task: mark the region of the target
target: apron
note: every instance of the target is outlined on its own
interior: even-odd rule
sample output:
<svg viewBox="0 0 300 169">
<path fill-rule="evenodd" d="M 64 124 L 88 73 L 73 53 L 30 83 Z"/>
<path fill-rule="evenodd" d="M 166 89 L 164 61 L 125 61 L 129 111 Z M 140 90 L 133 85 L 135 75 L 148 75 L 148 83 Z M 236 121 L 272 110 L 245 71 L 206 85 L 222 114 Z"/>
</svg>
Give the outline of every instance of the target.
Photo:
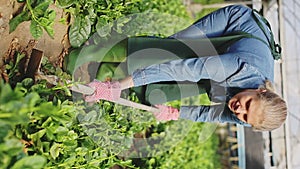
<svg viewBox="0 0 300 169">
<path fill-rule="evenodd" d="M 65 69 L 72 74 L 76 68 L 76 62 L 81 63 L 78 59 L 82 56 L 85 62 L 93 61 L 95 62 L 99 61 L 99 67 L 95 77 L 100 81 L 104 81 L 108 79 L 121 79 L 127 76 L 137 69 L 152 65 L 167 62 L 176 59 L 184 59 L 202 57 L 213 56 L 225 53 L 228 47 L 242 38 L 254 38 L 259 40 L 268 45 L 272 53 L 275 60 L 281 59 L 281 49 L 280 45 L 275 43 L 272 31 L 271 33 L 271 37 L 268 42 L 266 42 L 260 38 L 245 32 L 232 32 L 232 33 L 219 37 L 196 39 L 177 39 L 169 38 L 147 37 L 130 37 L 113 46 L 112 48 L 99 50 L 99 46 L 95 45 L 86 46 L 86 47 L 72 51 L 65 61 Z M 210 79 L 204 79 L 196 83 L 186 82 L 161 82 L 133 88 L 141 103 L 150 105 L 163 103 L 174 100 L 179 100 L 183 98 L 210 92 Z M 266 19 L 253 10 L 253 15 L 257 23 L 265 34 L 270 33 L 265 30 L 261 22 L 265 23 L 271 31 L 270 25 Z"/>
</svg>

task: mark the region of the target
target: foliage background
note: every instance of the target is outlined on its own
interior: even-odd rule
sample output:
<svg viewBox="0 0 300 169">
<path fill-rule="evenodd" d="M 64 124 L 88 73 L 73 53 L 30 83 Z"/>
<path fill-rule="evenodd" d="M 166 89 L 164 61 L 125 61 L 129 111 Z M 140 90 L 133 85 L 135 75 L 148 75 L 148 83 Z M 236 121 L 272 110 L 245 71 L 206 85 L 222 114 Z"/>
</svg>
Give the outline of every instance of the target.
<svg viewBox="0 0 300 169">
<path fill-rule="evenodd" d="M 177 123 L 185 125 L 186 121 L 157 123 L 150 113 L 125 108 L 102 100 L 99 104 L 90 105 L 73 99 L 71 93 L 65 84 L 50 85 L 44 80 L 35 82 L 31 79 L 25 79 L 12 88 L 10 84 L 0 81 L 0 168 L 28 168 L 32 169 L 45 168 L 109 168 L 113 167 L 128 168 L 220 168 L 217 152 L 218 140 L 216 135 L 212 135 L 209 139 L 204 141 L 198 138 L 203 128 L 203 123 L 196 123 L 190 126 L 188 134 L 184 137 L 167 134 L 177 130 L 172 124 Z M 20 3 L 26 3 L 22 13 L 11 20 L 11 32 L 22 22 L 27 21 L 31 22 L 31 33 L 37 39 L 45 30 L 51 37 L 55 30 L 51 27 L 55 24 L 53 18 L 55 14 L 48 6 L 53 3 L 64 9 L 70 18 L 69 39 L 74 49 L 83 45 L 95 32 L 99 38 L 93 43 L 104 43 L 113 32 L 120 33 L 130 20 L 126 20 L 116 25 L 112 24 L 114 20 L 130 14 L 144 12 L 149 10 L 173 15 L 184 18 L 190 23 L 190 19 L 187 14 L 181 0 L 126 0 L 79 0 L 73 1 L 27 0 Z M 120 155 L 122 151 L 140 146 L 129 140 L 124 140 L 119 133 L 123 136 L 132 138 L 136 137 L 147 138 L 145 137 L 169 138 L 165 144 L 171 148 L 158 155 L 155 148 L 152 152 L 151 146 L 147 152 L 157 155 L 144 158 L 125 158 Z M 70 79 L 70 76 L 58 68 L 54 67 L 45 59 L 42 64 L 42 73 L 59 76 L 63 79 Z M 171 19 L 163 24 L 157 25 L 155 29 L 164 32 L 161 36 L 173 33 L 184 25 L 170 27 Z M 19 62 L 15 61 L 6 64 L 7 72 L 13 77 L 18 71 L 17 66 Z M 208 104 L 204 95 L 191 100 L 198 103 L 201 99 L 201 104 Z M 123 97 L 138 102 L 137 98 L 134 93 L 129 93 Z M 176 101 L 168 104 L 178 108 L 182 101 Z M 61 22 L 66 24 L 69 18 L 61 18 Z M 21 53 L 16 53 L 15 58 L 23 57 Z M 131 153 L 139 153 L 139 151 L 131 151 Z M 110 134 L 106 131 L 115 131 Z M 106 130 L 105 126 L 111 130 Z"/>
</svg>

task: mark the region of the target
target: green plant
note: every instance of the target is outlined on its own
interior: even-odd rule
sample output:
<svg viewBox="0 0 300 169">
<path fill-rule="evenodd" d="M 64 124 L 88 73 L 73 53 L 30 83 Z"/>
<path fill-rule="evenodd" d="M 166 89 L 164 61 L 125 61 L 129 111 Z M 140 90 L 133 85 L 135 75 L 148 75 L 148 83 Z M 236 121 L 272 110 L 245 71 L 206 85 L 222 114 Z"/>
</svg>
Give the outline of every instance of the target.
<svg viewBox="0 0 300 169">
<path fill-rule="evenodd" d="M 61 84 L 54 86 L 49 85 L 44 79 L 35 83 L 31 78 L 26 78 L 21 82 L 17 83 L 14 89 L 7 83 L 0 82 L 0 123 L 1 129 L 0 136 L 0 165 L 4 168 L 68 168 L 72 167 L 77 168 L 107 168 L 115 166 L 119 166 L 129 168 L 169 168 L 184 167 L 178 161 L 185 156 L 190 156 L 189 163 L 196 165 L 196 161 L 199 162 L 199 156 L 202 156 L 201 163 L 205 166 L 217 167 L 215 163 L 210 164 L 213 156 L 212 154 L 216 152 L 216 147 L 217 141 L 213 135 L 212 139 L 200 143 L 204 145 L 201 149 L 196 143 L 202 130 L 203 125 L 200 123 L 195 124 L 184 121 L 173 121 L 165 123 L 157 123 L 150 113 L 110 103 L 106 101 L 102 101 L 97 104 L 91 105 L 87 105 L 78 99 L 72 99 L 68 86 Z M 59 69 L 52 67 L 47 60 L 43 60 L 42 64 L 43 66 L 42 71 L 47 74 L 50 73 L 62 77 L 67 75 Z M 124 159 L 119 156 L 125 153 L 130 157 L 153 156 L 151 157 L 139 159 L 140 163 L 136 163 L 136 159 Z M 193 99 L 182 100 L 187 104 L 191 104 L 191 101 L 196 104 L 201 100 L 207 96 L 202 95 Z M 133 101 L 138 102 L 136 95 L 131 92 L 129 94 L 123 93 L 125 97 Z M 144 140 L 142 145 L 133 142 L 137 133 Z M 176 101 L 168 104 L 178 108 L 182 103 Z"/>
<path fill-rule="evenodd" d="M 185 10 L 180 1 L 177 0 L 169 2 L 165 0 L 156 0 L 152 1 L 146 0 L 135 0 L 125 1 L 121 0 L 109 1 L 90 1 L 86 0 L 82 1 L 71 1 L 73 2 L 66 5 L 60 5 L 65 8 L 65 11 L 71 14 L 74 19 L 74 23 L 70 26 L 69 36 L 72 47 L 78 47 L 82 45 L 89 37 L 95 33 L 97 33 L 98 41 L 97 43 L 101 42 L 104 43 L 107 38 L 112 38 L 109 36 L 115 33 L 120 34 L 127 34 L 126 29 L 131 21 L 135 16 L 130 15 L 136 15 L 150 10 L 155 12 L 166 13 L 179 17 L 186 17 L 187 15 Z M 144 20 L 147 25 L 154 25 L 150 23 Z M 131 35 L 142 34 L 137 32 Z M 58 1 L 59 4 L 62 4 L 62 1 Z M 151 14 L 147 16 L 151 19 Z M 138 27 L 135 27 L 136 30 L 139 30 Z"/>
<path fill-rule="evenodd" d="M 16 52 L 15 57 L 16 58 L 14 62 L 12 61 L 10 61 L 10 62 L 6 64 L 5 69 L 6 69 L 9 81 L 14 81 L 15 78 L 17 78 L 19 72 L 18 67 L 18 66 L 20 62 L 25 56 L 26 55 L 18 52 Z"/>
<path fill-rule="evenodd" d="M 204 124 L 200 123 L 195 123 L 191 125 L 193 126 L 189 126 L 188 134 L 183 137 L 179 142 L 177 138 L 173 138 L 168 139 L 169 142 L 165 144 L 173 145 L 166 151 L 162 151 L 158 154 L 154 155 L 156 156 L 141 159 L 142 162 L 136 162 L 138 166 L 142 168 L 153 169 L 164 169 L 168 168 L 181 169 L 214 169 L 221 168 L 219 161 L 220 158 L 218 154 L 216 153 L 218 148 L 218 139 L 215 134 L 211 135 L 206 141 L 202 140 L 201 135 L 203 132 L 203 128 Z M 181 122 L 185 127 L 187 122 Z M 176 130 L 174 127 L 172 130 Z"/>
<path fill-rule="evenodd" d="M 195 15 L 197 16 L 195 17 L 200 18 L 208 14 L 217 10 L 219 8 L 206 8 L 202 10 Z"/>
<path fill-rule="evenodd" d="M 12 89 L 11 85 L 0 80 L 0 125 L 1 129 L 0 136 L 0 166 L 4 168 L 15 168 L 13 169 L 26 168 L 34 169 L 39 168 L 63 168 L 76 167 L 91 168 L 110 167 L 117 165 L 130 168 L 134 168 L 130 160 L 124 160 L 119 158 L 117 153 L 110 151 L 111 147 L 98 144 L 89 133 L 90 129 L 85 127 L 92 123 L 91 118 L 96 118 L 94 112 L 105 114 L 109 118 L 113 118 L 113 112 L 116 111 L 114 106 L 107 102 L 100 104 L 96 104 L 92 107 L 87 107 L 80 101 L 73 102 L 70 91 L 65 82 L 54 85 L 49 84 L 46 80 L 39 80 L 35 82 L 30 78 L 26 78 L 16 83 L 14 78 L 9 78 L 9 82 L 14 81 L 15 86 Z M 45 74 L 54 74 L 64 79 L 70 78 L 58 68 L 54 68 L 45 58 L 42 63 L 42 67 L 41 71 Z M 16 51 L 16 62 L 7 62 L 5 66 L 8 74 L 13 76 L 17 74 L 21 74 L 18 69 L 19 60 L 23 57 Z M 114 135 L 105 134 L 110 137 L 106 143 L 113 142 Z M 118 129 L 119 126 L 110 125 L 112 129 Z M 83 121 L 81 117 L 85 117 Z"/>
<path fill-rule="evenodd" d="M 53 25 L 54 25 L 54 21 L 56 17 L 56 14 L 54 10 L 48 9 L 49 5 L 53 3 L 53 0 L 26 0 L 22 1 L 18 1 L 18 2 L 25 3 L 25 5 L 22 12 L 10 20 L 9 24 L 10 28 L 9 27 L 9 32 L 13 32 L 17 27 L 19 24 L 25 21 L 31 21 L 30 27 L 30 31 L 32 35 L 35 39 L 37 39 L 41 37 L 43 33 L 43 29 L 47 32 L 49 36 L 53 38 L 54 34 Z"/>
<path fill-rule="evenodd" d="M 204 5 L 208 4 L 221 3 L 225 1 L 223 0 L 193 0 L 194 3 L 199 3 Z"/>
<path fill-rule="evenodd" d="M 0 166 L 4 168 L 108 168 L 115 166 L 126 168 L 175 168 L 183 167 L 186 161 L 180 162 L 183 157 L 190 156 L 191 163 L 189 167 L 197 166 L 196 161 L 201 165 L 203 160 L 203 166 L 218 167 L 217 163 L 209 166 L 216 149 L 217 140 L 215 136 L 205 142 L 201 148 L 196 144 L 203 125 L 199 123 L 194 125 L 185 121 L 158 123 L 154 119 L 151 113 L 117 105 L 110 102 L 104 101 L 91 105 L 82 102 L 82 96 L 71 92 L 65 82 L 55 85 L 50 84 L 44 80 L 34 81 L 28 78 L 21 81 L 13 77 L 19 74 L 18 62 L 7 62 L 6 68 L 11 80 L 16 81 L 13 89 L 9 84 L 0 82 Z M 58 0 L 54 3 L 71 16 L 71 23 L 69 35 L 72 46 L 76 48 L 81 46 L 95 33 L 94 43 L 107 43 L 106 39 L 112 38 L 112 34 L 116 33 L 128 35 L 150 35 L 167 36 L 183 28 L 190 22 L 180 0 L 171 1 L 165 0 L 64 0 Z M 53 36 L 52 26 L 55 12 L 48 8 L 55 1 L 29 0 L 19 1 L 25 4 L 23 11 L 11 20 L 10 27 L 12 32 L 22 21 L 31 21 L 31 32 L 35 38 L 41 37 L 42 27 L 49 35 Z M 43 60 L 41 70 L 45 75 L 55 75 L 65 79 L 71 78 L 59 68 L 54 68 L 47 60 Z M 133 101 L 140 102 L 132 91 L 128 93 L 123 93 L 123 97 Z M 178 108 L 183 102 L 177 101 L 168 104 Z M 143 145 L 139 144 L 133 141 L 136 137 L 143 138 Z M 153 156 L 148 158 L 136 159 L 128 158 L 142 156 Z M 183 101 L 188 104 L 192 101 L 198 102 L 199 98 Z M 173 20 L 177 17 L 187 18 L 182 20 Z M 132 27 L 140 31 L 130 32 Z M 23 55 L 18 53 L 17 58 L 22 59 Z M 123 158 L 124 152 L 130 154 L 125 154 L 127 158 Z M 140 15 L 131 15 L 131 14 L 143 13 Z M 129 16 L 140 16 L 135 18 Z M 207 97 L 203 95 L 202 100 Z M 145 27 L 145 23 L 150 26 Z M 204 158 L 199 158 L 200 154 Z"/>
<path fill-rule="evenodd" d="M 72 20 L 69 31 L 69 36 L 70 42 L 73 47 L 79 47 L 89 39 L 93 34 L 97 32 L 98 38 L 101 42 L 105 42 L 105 39 L 109 38 L 111 34 L 115 32 L 121 34 L 123 34 L 127 23 L 131 21 L 131 17 L 124 17 L 133 14 L 142 13 L 149 10 L 154 11 L 152 12 L 166 13 L 174 16 L 187 18 L 187 13 L 180 0 L 175 0 L 170 2 L 166 0 L 155 0 L 153 1 L 147 0 L 76 0 L 72 1 L 58 0 L 55 3 L 58 7 L 64 9 L 66 16 L 71 16 L 71 20 Z M 54 4 L 53 0 L 25 0 L 20 3 L 25 3 L 23 11 L 12 19 L 10 21 L 10 32 L 14 31 L 19 24 L 25 21 L 31 21 L 30 30 L 33 37 L 37 39 L 42 36 L 43 29 L 48 33 L 50 37 L 54 37 L 54 32 L 53 27 L 56 15 L 54 10 L 49 9 L 49 5 Z M 61 22 L 66 22 L 67 18 L 61 18 Z"/>
<path fill-rule="evenodd" d="M 217 163 L 211 163 L 215 156 L 217 141 L 215 136 L 203 143 L 203 139 L 200 146 L 196 144 L 201 133 L 203 125 L 200 123 L 190 123 L 186 121 L 173 121 L 166 123 L 157 123 L 150 113 L 116 105 L 106 101 L 102 101 L 96 104 L 90 106 L 83 103 L 78 100 L 72 101 L 69 90 L 66 85 L 49 86 L 45 80 L 34 83 L 32 79 L 25 79 L 12 89 L 9 84 L 0 83 L 0 124 L 2 129 L 0 133 L 0 165 L 4 168 L 22 168 L 26 167 L 31 168 L 108 168 L 116 165 L 128 168 L 168 168 L 172 168 L 196 165 L 207 166 L 213 168 L 217 166 Z M 153 157 L 139 159 L 139 163 L 129 158 L 125 159 L 118 157 L 128 151 L 129 151 L 128 157 L 140 157 L 139 153 L 146 153 L 144 155 Z M 145 139 L 143 145 L 137 144 L 132 142 L 137 133 Z M 133 101 L 139 102 L 134 93 L 123 96 Z M 178 161 L 185 156 L 190 156 L 189 161 Z M 54 72 L 58 75 L 63 72 L 50 68 L 50 72 Z M 168 103 L 178 107 L 182 103 L 178 102 Z M 43 62 L 43 66 L 47 67 L 47 62 Z M 150 142 L 146 138 L 150 136 Z"/>
<path fill-rule="evenodd" d="M 75 103 L 61 96 L 67 94 L 63 91 L 68 90 L 65 86 L 55 86 L 51 88 L 47 87 L 47 84 L 43 81 L 33 85 L 32 79 L 24 79 L 22 83 L 18 83 L 16 87 L 12 89 L 9 84 L 0 83 L 0 123 L 2 129 L 0 135 L 0 158 L 1 156 L 0 165 L 4 168 L 24 168 L 25 166 L 28 168 L 60 168 L 79 167 L 88 168 L 111 167 L 116 165 L 133 168 L 130 160 L 121 160 L 116 155 L 110 151 L 110 147 L 105 147 L 95 141 L 84 127 L 92 123 L 91 118 L 97 118 L 91 114 L 96 110 L 91 111 L 85 110 L 81 102 Z M 114 106 L 101 106 L 103 111 L 107 111 Z M 112 142 L 113 134 L 110 138 L 105 143 Z M 80 117 L 85 117 L 86 121 L 79 121 Z M 65 94 L 58 95 L 61 91 Z M 110 127 L 118 129 L 118 127 L 112 126 Z M 64 101 L 60 100 L 62 97 Z"/>
</svg>

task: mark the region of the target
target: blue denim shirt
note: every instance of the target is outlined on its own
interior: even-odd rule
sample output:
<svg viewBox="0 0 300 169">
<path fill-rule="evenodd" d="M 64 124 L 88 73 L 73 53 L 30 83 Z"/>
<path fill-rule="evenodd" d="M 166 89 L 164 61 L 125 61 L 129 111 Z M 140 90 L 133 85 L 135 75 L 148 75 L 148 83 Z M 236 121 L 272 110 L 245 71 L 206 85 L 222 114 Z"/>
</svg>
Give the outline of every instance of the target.
<svg viewBox="0 0 300 169">
<path fill-rule="evenodd" d="M 263 85 L 265 80 L 269 80 L 273 82 L 274 70 L 274 62 L 273 57 L 269 48 L 266 44 L 254 38 L 244 38 L 229 46 L 225 53 L 220 55 L 195 58 L 174 60 L 169 62 L 150 66 L 134 71 L 132 75 L 135 86 L 139 86 L 152 83 L 166 81 L 184 81 L 197 82 L 202 79 L 210 79 L 212 83 L 211 87 L 210 96 L 212 101 L 217 103 L 216 105 L 206 106 L 182 106 L 180 110 L 180 118 L 189 119 L 193 121 L 210 122 L 231 122 L 250 126 L 239 120 L 228 108 L 227 103 L 231 97 L 235 95 L 233 88 L 246 89 L 256 89 L 261 85 Z M 215 37 L 224 35 L 236 31 L 242 31 L 253 34 L 255 36 L 259 37 L 267 42 L 270 36 L 266 36 L 258 26 L 253 17 L 251 8 L 237 5 L 233 5 L 221 9 L 199 20 L 186 29 L 173 35 L 172 38 L 194 38 Z M 263 26 L 268 29 L 266 25 Z"/>
</svg>

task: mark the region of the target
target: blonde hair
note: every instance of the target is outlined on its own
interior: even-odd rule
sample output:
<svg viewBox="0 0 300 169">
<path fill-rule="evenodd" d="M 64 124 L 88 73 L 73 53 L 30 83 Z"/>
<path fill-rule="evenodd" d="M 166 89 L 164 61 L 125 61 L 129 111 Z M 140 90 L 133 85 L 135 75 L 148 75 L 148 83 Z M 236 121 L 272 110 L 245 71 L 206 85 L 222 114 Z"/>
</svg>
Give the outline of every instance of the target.
<svg viewBox="0 0 300 169">
<path fill-rule="evenodd" d="M 280 127 L 284 122 L 286 120 L 287 112 L 287 108 L 286 103 L 279 95 L 275 93 L 271 82 L 266 80 L 265 85 L 264 85 L 258 88 L 263 92 L 259 92 L 259 95 L 258 95 L 261 100 L 261 105 L 263 109 L 261 116 L 258 121 L 254 124 L 253 125 L 253 129 L 257 131 L 270 131 Z"/>
</svg>

